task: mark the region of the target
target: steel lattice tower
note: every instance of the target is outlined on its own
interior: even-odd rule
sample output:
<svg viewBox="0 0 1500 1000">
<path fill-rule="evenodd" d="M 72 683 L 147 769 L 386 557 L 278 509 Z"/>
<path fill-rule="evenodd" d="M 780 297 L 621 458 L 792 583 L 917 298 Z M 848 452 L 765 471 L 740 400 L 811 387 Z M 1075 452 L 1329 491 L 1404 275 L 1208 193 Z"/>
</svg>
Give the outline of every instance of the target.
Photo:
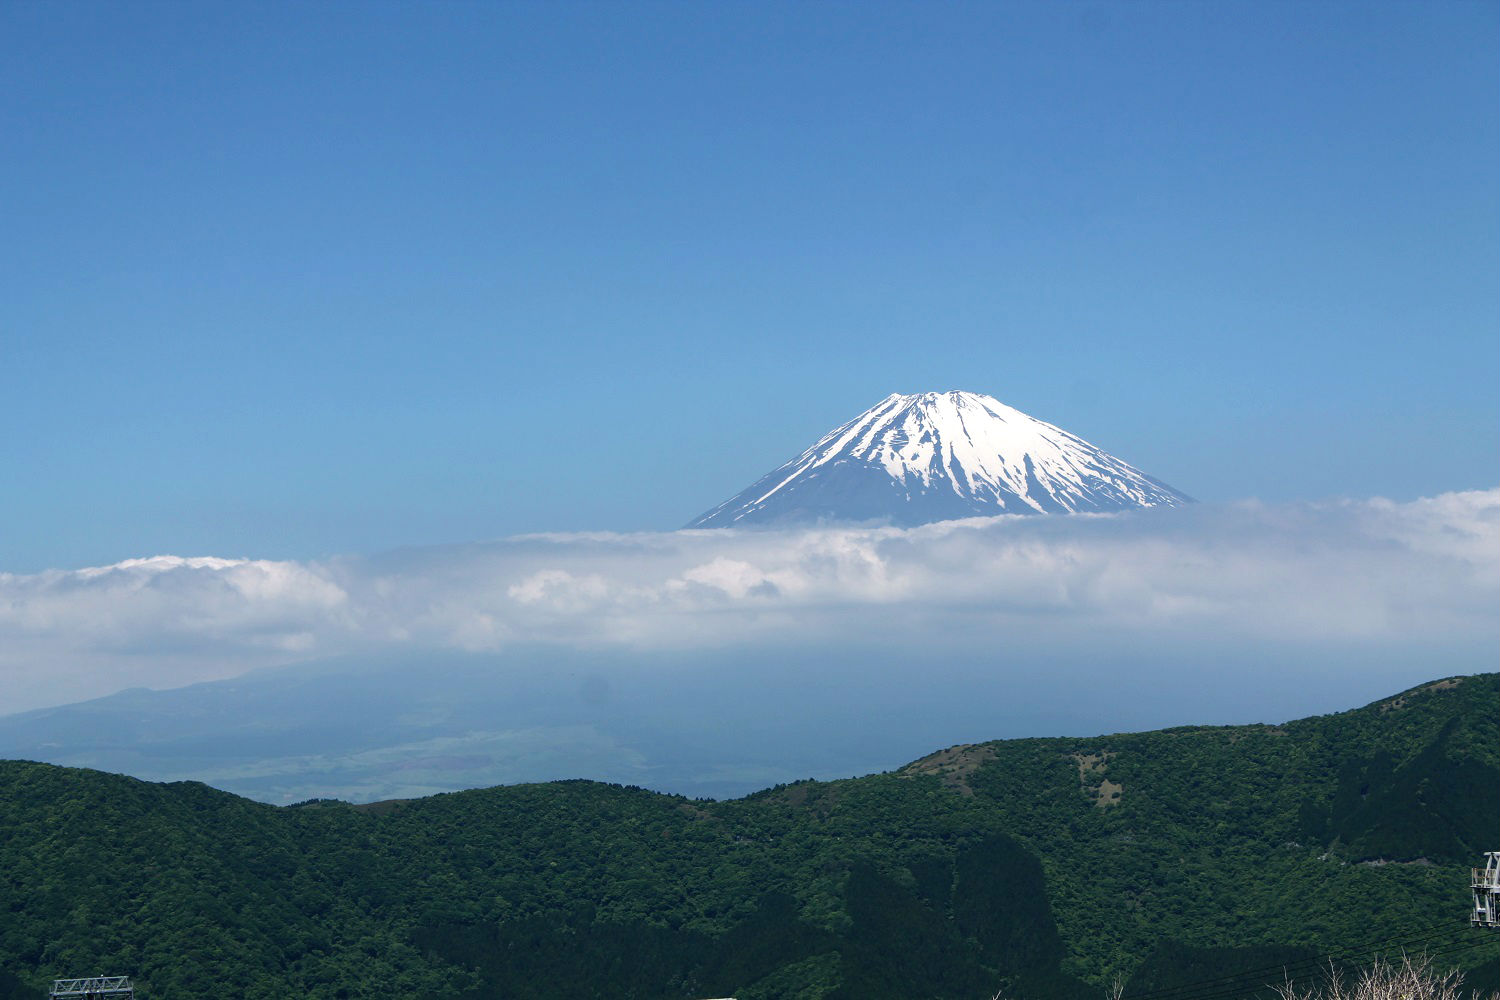
<svg viewBox="0 0 1500 1000">
<path fill-rule="evenodd" d="M 79 979 L 55 980 L 48 996 L 54 1000 L 65 998 L 72 1000 L 135 1000 L 134 988 L 129 977 L 102 977 Z"/>
<path fill-rule="evenodd" d="M 1485 856 L 1486 862 L 1485 867 L 1472 869 L 1472 885 L 1474 901 L 1474 909 L 1471 915 L 1471 923 L 1475 925 L 1495 928 L 1500 926 L 1500 852 L 1487 852 Z"/>
</svg>

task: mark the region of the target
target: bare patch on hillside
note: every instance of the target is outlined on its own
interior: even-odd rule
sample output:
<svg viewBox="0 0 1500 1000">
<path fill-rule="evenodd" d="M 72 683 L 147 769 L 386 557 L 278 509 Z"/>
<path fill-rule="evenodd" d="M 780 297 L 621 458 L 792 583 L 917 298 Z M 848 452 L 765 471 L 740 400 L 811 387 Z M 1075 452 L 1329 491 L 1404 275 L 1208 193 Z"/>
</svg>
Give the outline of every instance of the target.
<svg viewBox="0 0 1500 1000">
<path fill-rule="evenodd" d="M 1100 809 L 1119 804 L 1123 791 L 1123 785 L 1109 780 L 1105 775 L 1109 761 L 1116 755 L 1112 752 L 1102 752 L 1091 754 L 1075 753 L 1067 756 L 1077 764 L 1081 791 L 1093 795 L 1095 804 Z"/>
<path fill-rule="evenodd" d="M 406 806 L 416 800 L 410 799 L 393 799 L 361 804 L 355 804 L 350 807 L 356 811 L 376 815 L 386 815 Z"/>
<path fill-rule="evenodd" d="M 1281 737 L 1286 735 L 1286 730 L 1279 727 L 1260 725 L 1235 728 L 1229 732 L 1228 740 L 1232 744 L 1256 735 L 1263 735 L 1275 737 Z"/>
<path fill-rule="evenodd" d="M 697 821 L 708 821 L 723 824 L 718 818 L 693 802 L 684 802 L 677 806 L 678 811 Z"/>
<path fill-rule="evenodd" d="M 957 745 L 929 755 L 902 768 L 899 774 L 905 777 L 928 775 L 937 777 L 945 787 L 965 796 L 972 796 L 974 793 L 967 780 L 982 765 L 995 757 L 996 753 L 994 747 L 988 744 Z"/>
<path fill-rule="evenodd" d="M 1397 711 L 1407 706 L 1412 698 L 1426 693 L 1453 689 L 1461 685 L 1466 678 L 1460 677 L 1453 677 L 1431 683 L 1404 693 L 1379 705 L 1381 713 Z"/>
<path fill-rule="evenodd" d="M 842 797 L 842 782 L 837 781 L 827 782 L 813 781 L 809 780 L 796 783 L 776 790 L 767 797 L 771 800 L 783 802 L 793 807 L 805 810 L 821 819 L 826 819 L 838 805 Z"/>
</svg>

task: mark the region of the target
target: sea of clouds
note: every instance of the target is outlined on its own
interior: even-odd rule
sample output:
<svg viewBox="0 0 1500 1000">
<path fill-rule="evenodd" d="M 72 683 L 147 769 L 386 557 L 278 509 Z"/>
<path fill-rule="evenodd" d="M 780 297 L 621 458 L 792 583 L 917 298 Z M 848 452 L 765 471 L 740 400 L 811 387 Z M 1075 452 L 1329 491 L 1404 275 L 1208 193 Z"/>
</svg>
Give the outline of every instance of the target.
<svg viewBox="0 0 1500 1000">
<path fill-rule="evenodd" d="M 172 687 L 305 660 L 402 647 L 496 652 L 520 644 L 653 652 L 832 643 L 846 637 L 895 649 L 992 650 L 1015 642 L 1065 658 L 1070 648 L 1090 657 L 1111 641 L 1142 650 L 1262 641 L 1325 647 L 1437 644 L 1471 650 L 1480 663 L 1500 645 L 1500 488 L 1397 503 L 1381 499 L 1272 505 L 1249 501 L 1105 515 L 982 517 L 913 528 L 865 527 L 530 535 L 496 541 L 301 562 L 230 558 L 159 556 L 92 568 L 0 576 L 0 714 L 92 698 L 131 687 Z"/>
</svg>

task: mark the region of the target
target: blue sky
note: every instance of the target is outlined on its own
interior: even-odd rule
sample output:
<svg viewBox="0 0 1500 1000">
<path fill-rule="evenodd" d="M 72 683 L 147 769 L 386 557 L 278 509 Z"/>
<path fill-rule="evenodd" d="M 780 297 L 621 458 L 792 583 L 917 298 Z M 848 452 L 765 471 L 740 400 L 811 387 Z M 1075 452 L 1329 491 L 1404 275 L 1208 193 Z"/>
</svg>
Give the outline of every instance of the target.
<svg viewBox="0 0 1500 1000">
<path fill-rule="evenodd" d="M 131 4 L 0 3 L 0 489 L 0 573 L 83 566 L 160 553 L 296 559 L 541 531 L 673 529 L 892 391 L 974 389 L 1069 429 L 1202 500 L 1420 496 L 1496 485 L 1500 445 L 1500 63 L 1496 4 Z"/>
</svg>

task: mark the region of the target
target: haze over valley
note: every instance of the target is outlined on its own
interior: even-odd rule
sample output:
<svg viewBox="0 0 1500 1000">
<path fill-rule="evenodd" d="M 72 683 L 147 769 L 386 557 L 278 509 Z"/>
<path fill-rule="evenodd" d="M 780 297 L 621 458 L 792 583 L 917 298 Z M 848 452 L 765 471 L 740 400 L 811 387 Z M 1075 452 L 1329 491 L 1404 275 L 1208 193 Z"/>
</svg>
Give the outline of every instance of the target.
<svg viewBox="0 0 1500 1000">
<path fill-rule="evenodd" d="M 1201 504 L 1075 437 L 983 396 L 957 392 L 888 398 L 685 531 L 553 534 L 308 561 L 164 557 L 0 579 L 11 708 L 34 710 L 0 717 L 0 755 L 118 771 L 156 780 L 194 779 L 279 804 L 323 797 L 365 802 L 510 782 L 589 777 L 697 796 L 739 796 L 780 781 L 882 771 L 947 742 L 1004 736 L 1084 734 L 1191 723 L 1246 723 L 1326 710 L 1415 682 L 1434 667 L 1481 671 L 1497 652 L 1492 610 L 1500 599 L 1500 490 L 1454 493 L 1408 503 Z"/>
</svg>

